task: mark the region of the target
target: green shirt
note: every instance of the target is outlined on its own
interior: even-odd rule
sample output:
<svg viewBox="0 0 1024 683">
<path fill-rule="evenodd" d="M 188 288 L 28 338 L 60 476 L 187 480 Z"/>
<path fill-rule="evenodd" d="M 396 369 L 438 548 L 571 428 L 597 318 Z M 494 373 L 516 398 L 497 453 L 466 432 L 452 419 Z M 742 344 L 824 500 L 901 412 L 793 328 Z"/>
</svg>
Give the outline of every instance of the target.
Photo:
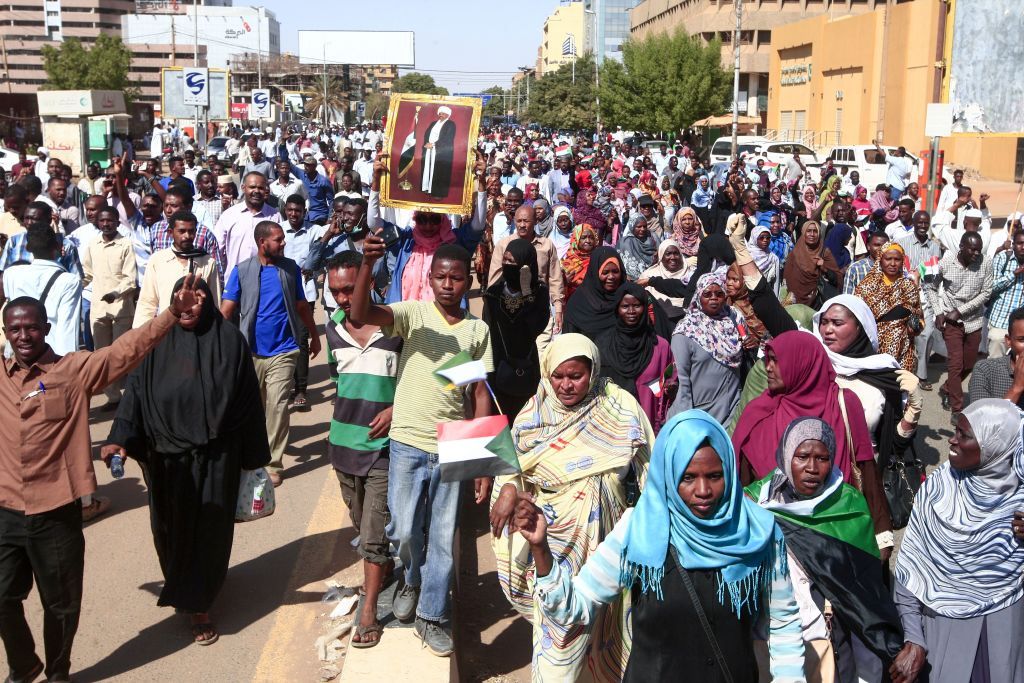
<svg viewBox="0 0 1024 683">
<path fill-rule="evenodd" d="M 390 439 L 430 453 L 437 453 L 437 424 L 465 419 L 465 388 L 445 389 L 445 383 L 434 372 L 444 363 L 464 349 L 473 359 L 482 361 L 487 371 L 492 373 L 493 365 L 488 326 L 467 311 L 464 318 L 454 324 L 449 324 L 433 302 L 408 301 L 390 304 L 395 324 L 386 332 L 405 339 L 398 365 L 399 376 L 390 435 Z"/>
</svg>

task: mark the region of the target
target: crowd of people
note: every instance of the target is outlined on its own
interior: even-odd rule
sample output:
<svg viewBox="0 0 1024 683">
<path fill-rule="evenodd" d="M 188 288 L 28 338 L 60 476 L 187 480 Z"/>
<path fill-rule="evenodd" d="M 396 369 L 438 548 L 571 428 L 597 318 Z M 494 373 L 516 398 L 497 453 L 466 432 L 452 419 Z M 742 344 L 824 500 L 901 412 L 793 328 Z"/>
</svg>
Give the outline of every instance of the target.
<svg viewBox="0 0 1024 683">
<path fill-rule="evenodd" d="M 162 125 L 154 129 L 150 160 L 133 160 L 134 148 L 86 169 L 77 183 L 66 163 L 44 154 L 0 179 L 5 358 L 2 406 L 8 470 L 0 489 L 0 625 L 12 680 L 68 680 L 82 594 L 83 522 L 110 509 L 96 491 L 88 431 L 90 396 L 101 393 L 113 422 L 100 454 L 138 462 L 149 492 L 154 542 L 165 579 L 158 602 L 188 614 L 195 643 L 210 646 L 219 636 L 209 613 L 229 568 L 238 485 L 244 471 L 265 467 L 274 487 L 286 481 L 290 412 L 310 410 L 309 361 L 325 347 L 335 393 L 326 452 L 358 536 L 365 594 L 353 628 L 352 647 L 374 647 L 385 635 L 377 613 L 380 593 L 394 582 L 393 612 L 439 657 L 452 654 L 451 588 L 460 485 L 440 477 L 437 424 L 506 414 L 521 472 L 472 482 L 474 503 L 487 506 L 499 585 L 512 606 L 532 624 L 534 680 L 655 681 L 688 669 L 703 681 L 879 681 L 950 683 L 1024 680 L 1022 592 L 1024 559 L 1024 234 L 1019 213 L 995 229 L 986 203 L 956 173 L 933 207 L 924 204 L 902 149 L 888 154 L 888 182 L 871 189 L 829 164 L 811 170 L 797 157 L 778 167 L 755 155 L 710 165 L 689 135 L 657 150 L 636 147 L 623 136 L 558 136 L 509 126 L 482 130 L 472 166 L 473 208 L 468 216 L 383 207 L 380 187 L 391 166 L 379 127 L 228 130 L 223 155 L 203 156 L 187 138 L 176 151 Z M 949 460 L 926 477 L 915 447 L 925 395 L 939 376 L 931 355 L 944 356 L 946 380 L 936 389 L 953 429 Z M 45 663 L 36 655 L 21 605 L 34 578 L 44 603 Z M 458 355 L 482 363 L 489 379 L 461 388 L 439 381 L 435 371 Z M 898 552 L 893 532 L 907 528 Z"/>
</svg>

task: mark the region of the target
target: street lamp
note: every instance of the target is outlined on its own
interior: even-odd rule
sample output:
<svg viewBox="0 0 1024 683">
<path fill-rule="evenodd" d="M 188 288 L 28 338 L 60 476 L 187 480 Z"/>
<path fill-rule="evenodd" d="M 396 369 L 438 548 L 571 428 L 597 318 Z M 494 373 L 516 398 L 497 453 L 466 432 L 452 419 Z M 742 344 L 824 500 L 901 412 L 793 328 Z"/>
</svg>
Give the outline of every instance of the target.
<svg viewBox="0 0 1024 683">
<path fill-rule="evenodd" d="M 598 48 L 594 43 L 594 38 L 597 33 L 596 28 L 597 16 L 597 12 L 593 10 L 583 9 L 584 13 L 594 15 L 594 28 L 591 32 L 591 42 L 595 65 L 595 84 L 596 132 L 599 136 L 601 130 L 600 103 L 600 97 L 599 92 L 600 82 L 599 78 L 600 62 L 598 58 Z"/>
</svg>

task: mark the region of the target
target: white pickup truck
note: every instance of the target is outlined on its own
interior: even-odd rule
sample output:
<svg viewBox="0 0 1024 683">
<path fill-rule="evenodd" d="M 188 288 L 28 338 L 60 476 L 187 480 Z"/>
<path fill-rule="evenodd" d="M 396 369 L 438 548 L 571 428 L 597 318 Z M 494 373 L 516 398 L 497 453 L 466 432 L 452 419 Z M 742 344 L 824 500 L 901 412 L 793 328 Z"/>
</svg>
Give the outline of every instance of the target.
<svg viewBox="0 0 1024 683">
<path fill-rule="evenodd" d="M 838 146 L 831 148 L 825 160 L 831 159 L 836 169 L 841 173 L 844 168 L 849 172 L 854 170 L 859 173 L 860 184 L 868 189 L 870 195 L 878 185 L 886 183 L 887 167 L 885 156 L 872 145 L 855 145 L 853 146 Z M 913 162 L 912 176 L 906 182 L 917 182 L 922 170 L 922 161 L 908 150 L 907 155 Z M 816 182 L 820 179 L 821 167 L 824 162 L 808 165 L 809 174 Z M 890 146 L 881 147 L 887 153 L 895 151 L 898 147 Z M 943 176 L 952 181 L 951 173 L 944 170 Z"/>
</svg>

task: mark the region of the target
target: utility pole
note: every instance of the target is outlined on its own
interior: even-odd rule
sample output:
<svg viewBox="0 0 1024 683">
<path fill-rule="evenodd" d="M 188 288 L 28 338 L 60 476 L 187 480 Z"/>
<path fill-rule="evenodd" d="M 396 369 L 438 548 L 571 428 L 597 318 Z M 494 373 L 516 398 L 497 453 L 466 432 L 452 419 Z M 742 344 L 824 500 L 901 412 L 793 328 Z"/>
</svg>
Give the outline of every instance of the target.
<svg viewBox="0 0 1024 683">
<path fill-rule="evenodd" d="M 261 54 L 262 48 L 261 25 L 261 18 L 258 8 L 257 10 L 257 66 L 258 88 L 262 88 L 262 75 Z"/>
<path fill-rule="evenodd" d="M 734 54 L 732 133 L 732 155 L 734 159 L 738 159 L 738 128 L 739 106 L 738 100 L 739 96 L 740 62 L 740 39 L 742 16 L 742 8 L 743 0 L 734 0 L 736 17 L 735 26 L 733 37 Z"/>
<path fill-rule="evenodd" d="M 198 67 L 198 14 L 199 0 L 194 0 L 194 15 L 193 19 L 194 39 L 194 67 Z M 196 105 L 195 109 L 193 139 L 195 144 L 198 148 L 201 142 L 199 131 L 200 105 Z M 206 87 L 209 88 L 209 76 L 207 73 L 207 82 Z M 203 137 L 205 143 L 205 134 Z"/>
</svg>

